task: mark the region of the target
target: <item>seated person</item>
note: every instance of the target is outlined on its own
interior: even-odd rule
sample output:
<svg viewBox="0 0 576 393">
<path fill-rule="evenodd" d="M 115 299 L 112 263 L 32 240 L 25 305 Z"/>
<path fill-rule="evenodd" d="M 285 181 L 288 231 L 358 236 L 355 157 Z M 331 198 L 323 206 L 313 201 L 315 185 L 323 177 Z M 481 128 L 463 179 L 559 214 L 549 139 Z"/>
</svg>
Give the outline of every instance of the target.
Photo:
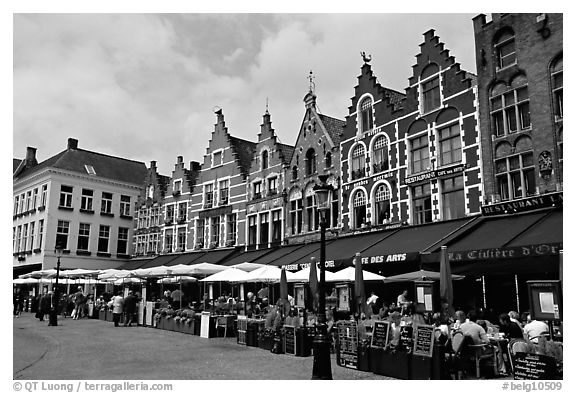
<svg viewBox="0 0 576 393">
<path fill-rule="evenodd" d="M 391 313 L 389 317 L 389 321 L 391 322 L 390 329 L 390 336 L 389 343 L 391 347 L 398 347 L 400 341 L 401 329 L 401 316 L 399 312 L 395 311 L 396 312 Z"/>
<path fill-rule="evenodd" d="M 511 321 L 509 315 L 504 313 L 499 316 L 500 326 L 500 332 L 504 334 L 505 339 L 523 339 L 524 335 L 523 331 L 518 324 Z"/>
<path fill-rule="evenodd" d="M 535 343 L 538 343 L 538 339 L 540 335 L 548 334 L 549 330 L 548 325 L 544 322 L 532 319 L 530 314 L 528 314 L 526 319 L 528 323 L 524 326 L 523 330 L 529 340 Z"/>
<path fill-rule="evenodd" d="M 449 339 L 450 335 L 449 326 L 448 328 L 447 321 L 443 317 L 441 313 L 437 312 L 432 315 L 433 326 L 440 331 L 441 337 L 440 335 L 439 341 L 442 345 L 443 344 Z"/>
<path fill-rule="evenodd" d="M 489 343 L 489 340 L 484 329 L 474 321 L 476 319 L 475 314 L 472 310 L 468 314 L 468 319 L 464 312 L 460 310 L 456 312 L 457 322 L 459 326 L 458 329 L 466 336 L 470 336 L 474 344 L 482 344 Z"/>
</svg>

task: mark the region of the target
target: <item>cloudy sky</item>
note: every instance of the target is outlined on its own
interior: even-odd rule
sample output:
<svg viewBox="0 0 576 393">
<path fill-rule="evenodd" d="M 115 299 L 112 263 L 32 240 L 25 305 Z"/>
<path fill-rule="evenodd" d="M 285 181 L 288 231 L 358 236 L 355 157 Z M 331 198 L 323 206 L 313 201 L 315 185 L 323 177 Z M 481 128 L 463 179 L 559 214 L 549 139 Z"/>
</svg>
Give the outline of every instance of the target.
<svg viewBox="0 0 576 393">
<path fill-rule="evenodd" d="M 63 150 L 69 137 L 77 138 L 81 148 L 146 162 L 157 160 L 161 174 L 170 175 L 178 156 L 182 154 L 185 162 L 202 160 L 215 122 L 214 107 L 222 107 L 229 133 L 255 142 L 268 100 L 274 128 L 282 142 L 294 144 L 304 112 L 303 98 L 308 89 L 308 73 L 314 71 L 319 110 L 324 114 L 344 119 L 362 65 L 361 50 L 372 55 L 372 67 L 380 82 L 387 87 L 402 91 L 406 88 L 424 32 L 432 28 L 465 70 L 475 72 L 472 14 L 125 14 L 15 14 L 13 18 L 13 156 L 20 159 L 28 146 L 38 147 L 37 157 L 41 161 Z"/>
</svg>

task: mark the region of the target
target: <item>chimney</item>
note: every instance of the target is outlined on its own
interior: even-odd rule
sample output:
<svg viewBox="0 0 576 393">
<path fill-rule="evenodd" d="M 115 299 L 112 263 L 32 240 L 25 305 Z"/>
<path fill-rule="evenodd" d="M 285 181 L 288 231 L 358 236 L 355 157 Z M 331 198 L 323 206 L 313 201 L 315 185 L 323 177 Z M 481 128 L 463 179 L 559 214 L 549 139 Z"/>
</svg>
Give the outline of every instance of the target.
<svg viewBox="0 0 576 393">
<path fill-rule="evenodd" d="M 36 154 L 36 150 L 38 149 L 31 147 L 27 147 L 25 162 L 26 167 L 31 167 L 37 165 Z"/>
<path fill-rule="evenodd" d="M 157 162 L 153 160 L 151 161 L 150 162 L 150 169 L 156 169 L 156 164 Z"/>
<path fill-rule="evenodd" d="M 74 150 L 78 149 L 78 140 L 73 138 L 68 138 L 68 145 L 67 147 L 70 151 L 70 149 Z"/>
<path fill-rule="evenodd" d="M 182 164 L 183 162 L 183 156 L 178 156 L 177 159 L 177 164 Z"/>
<path fill-rule="evenodd" d="M 201 168 L 201 164 L 199 162 L 195 161 L 190 161 L 190 170 L 195 172 L 199 172 Z"/>
</svg>

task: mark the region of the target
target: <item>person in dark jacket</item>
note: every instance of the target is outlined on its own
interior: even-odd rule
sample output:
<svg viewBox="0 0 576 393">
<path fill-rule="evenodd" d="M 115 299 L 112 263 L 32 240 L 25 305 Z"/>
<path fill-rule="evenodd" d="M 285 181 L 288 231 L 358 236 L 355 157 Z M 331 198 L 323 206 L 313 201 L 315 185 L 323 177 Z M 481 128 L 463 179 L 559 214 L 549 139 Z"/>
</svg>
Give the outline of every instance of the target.
<svg viewBox="0 0 576 393">
<path fill-rule="evenodd" d="M 124 300 L 124 310 L 125 314 L 124 321 L 124 326 L 131 326 L 136 310 L 136 307 L 137 299 L 133 292 L 134 291 L 129 291 L 128 294 Z"/>
<path fill-rule="evenodd" d="M 499 332 L 504 333 L 505 338 L 509 340 L 510 339 L 518 338 L 521 339 L 525 337 L 522 330 L 517 323 L 511 321 L 510 316 L 504 313 L 499 316 L 500 326 Z"/>
</svg>

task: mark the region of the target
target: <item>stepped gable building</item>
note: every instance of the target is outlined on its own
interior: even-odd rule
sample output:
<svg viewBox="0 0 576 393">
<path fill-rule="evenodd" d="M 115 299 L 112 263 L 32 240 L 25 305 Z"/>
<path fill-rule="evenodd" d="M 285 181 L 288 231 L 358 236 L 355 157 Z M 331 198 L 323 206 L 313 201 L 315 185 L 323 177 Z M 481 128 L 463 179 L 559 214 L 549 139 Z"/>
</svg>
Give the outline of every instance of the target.
<svg viewBox="0 0 576 393">
<path fill-rule="evenodd" d="M 224 116 L 221 109 L 216 112 L 217 121 L 195 184 L 192 196 L 189 202 L 189 218 L 193 241 L 186 247 L 198 250 L 241 246 L 245 244 L 245 225 L 247 194 L 247 181 L 256 144 L 230 135 L 224 121 Z"/>
<path fill-rule="evenodd" d="M 263 249 L 280 245 L 285 235 L 285 205 L 287 185 L 286 178 L 294 147 L 280 143 L 272 126 L 270 113 L 266 110 L 253 157 L 251 163 L 247 186 L 248 200 L 246 206 L 246 230 L 247 235 L 246 250 Z"/>
<path fill-rule="evenodd" d="M 405 95 L 381 86 L 374 76 L 368 59 L 364 58 L 364 63 L 346 121 L 342 146 L 342 181 L 343 187 L 342 214 L 345 231 L 378 227 L 384 228 L 400 224 L 416 225 L 458 218 L 480 213 L 481 199 L 481 183 L 480 150 L 477 119 L 478 114 L 475 76 L 463 70 L 440 41 L 432 29 L 425 33 Z"/>
<path fill-rule="evenodd" d="M 484 186 L 487 209 L 501 202 L 515 201 L 528 203 L 536 196 L 562 190 L 563 178 L 563 14 L 492 14 L 492 21 L 486 21 L 486 15 L 481 14 L 474 18 L 474 32 L 475 36 L 482 149 L 483 155 Z"/>
<path fill-rule="evenodd" d="M 158 255 L 161 251 L 161 246 L 163 218 L 162 212 L 164 199 L 170 179 L 168 176 L 161 175 L 157 171 L 156 161 L 151 161 L 143 185 L 142 189 L 136 203 L 135 225 L 134 238 L 133 257 L 139 258 L 148 256 L 151 257 Z"/>
<path fill-rule="evenodd" d="M 318 183 L 318 175 L 323 174 L 328 175 L 327 183 L 333 187 L 332 199 L 329 203 L 331 207 L 326 228 L 336 229 L 340 227 L 340 205 L 339 201 L 340 189 L 340 166 L 339 153 L 344 121 L 319 113 L 316 103 L 316 97 L 311 86 L 310 91 L 305 95 L 304 100 L 306 110 L 295 145 L 295 149 L 290 162 L 287 196 L 287 220 L 286 235 L 287 243 L 300 243 L 319 239 L 319 219 L 313 187 Z"/>
<path fill-rule="evenodd" d="M 62 249 L 61 268 L 101 269 L 118 267 L 130 257 L 133 233 L 134 207 L 141 190 L 147 171 L 144 163 L 103 154 L 78 148 L 78 140 L 69 137 L 67 149 L 39 163 L 36 158 L 36 148 L 28 147 L 26 157 L 13 173 L 14 208 L 13 213 L 13 264 L 15 276 L 36 270 L 54 268 L 57 261 L 56 249 Z"/>
<path fill-rule="evenodd" d="M 182 156 L 178 156 L 172 176 L 168 181 L 166 194 L 163 200 L 163 210 L 164 224 L 162 229 L 163 247 L 163 253 L 182 252 L 192 248 L 193 241 L 192 232 L 192 228 L 188 219 L 188 214 L 195 184 L 200 172 L 200 163 L 194 161 L 190 162 L 190 168 L 185 168 Z"/>
</svg>

